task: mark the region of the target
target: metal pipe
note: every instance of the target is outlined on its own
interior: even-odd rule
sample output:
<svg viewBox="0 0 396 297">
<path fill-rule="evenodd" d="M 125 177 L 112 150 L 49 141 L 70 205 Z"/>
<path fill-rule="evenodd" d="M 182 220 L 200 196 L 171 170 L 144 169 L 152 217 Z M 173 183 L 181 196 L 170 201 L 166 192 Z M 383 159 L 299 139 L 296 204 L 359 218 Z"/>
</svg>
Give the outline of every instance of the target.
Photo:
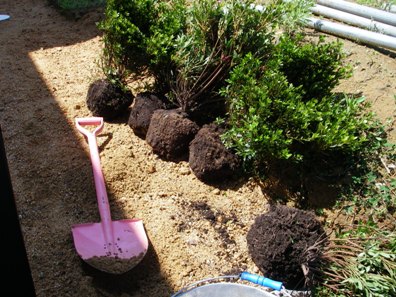
<svg viewBox="0 0 396 297">
<path fill-rule="evenodd" d="M 317 0 L 318 4 L 322 5 L 343 11 L 347 12 L 367 18 L 375 20 L 389 25 L 396 26 L 396 16 L 392 13 L 373 8 L 353 3 L 341 0 Z"/>
<path fill-rule="evenodd" d="M 396 50 L 396 38 L 386 35 L 357 28 L 349 26 L 318 19 L 310 17 L 307 21 L 307 26 L 318 30 L 324 32 L 332 34 L 349 39 L 371 45 L 378 46 L 393 50 Z"/>
<path fill-rule="evenodd" d="M 317 5 L 311 8 L 311 10 L 314 14 L 320 15 L 340 21 L 356 26 L 368 29 L 368 30 L 378 32 L 392 36 L 396 36 L 396 27 L 379 22 L 352 14 L 334 9 L 332 8 L 320 5 Z"/>
</svg>

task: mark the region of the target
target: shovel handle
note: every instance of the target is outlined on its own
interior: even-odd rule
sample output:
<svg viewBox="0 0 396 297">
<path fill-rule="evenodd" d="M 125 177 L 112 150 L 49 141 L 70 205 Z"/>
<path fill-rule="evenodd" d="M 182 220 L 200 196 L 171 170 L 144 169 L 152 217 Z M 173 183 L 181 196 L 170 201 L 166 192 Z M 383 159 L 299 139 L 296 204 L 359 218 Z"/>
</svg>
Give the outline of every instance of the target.
<svg viewBox="0 0 396 297">
<path fill-rule="evenodd" d="M 93 117 L 89 118 L 76 118 L 76 125 L 78 130 L 87 137 L 89 147 L 95 185 L 97 200 L 99 211 L 107 242 L 113 242 L 113 234 L 112 229 L 110 208 L 107 194 L 105 182 L 100 162 L 100 158 L 97 144 L 96 139 L 96 135 L 102 131 L 104 124 L 103 118 L 99 117 Z M 98 126 L 91 132 L 83 127 L 88 125 L 91 126 Z"/>
</svg>

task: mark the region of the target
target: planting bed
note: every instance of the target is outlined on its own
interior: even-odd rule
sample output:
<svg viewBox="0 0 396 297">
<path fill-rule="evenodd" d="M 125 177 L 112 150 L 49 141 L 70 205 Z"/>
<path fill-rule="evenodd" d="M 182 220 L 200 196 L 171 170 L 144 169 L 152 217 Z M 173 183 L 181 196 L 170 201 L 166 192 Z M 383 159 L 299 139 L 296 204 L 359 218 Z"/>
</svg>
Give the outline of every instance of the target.
<svg viewBox="0 0 396 297">
<path fill-rule="evenodd" d="M 100 36 L 95 24 L 102 15 L 100 10 L 89 13 L 78 20 L 68 20 L 47 4 L 45 0 L 5 0 L 0 6 L 0 12 L 9 14 L 11 19 L 0 23 L 0 119 L 17 206 L 37 296 L 124 296 L 166 296 L 186 285 L 203 278 L 231 273 L 245 269 L 254 273 L 261 273 L 249 253 L 247 236 L 256 218 L 268 210 L 269 201 L 286 193 L 287 180 L 272 179 L 264 184 L 241 178 L 216 186 L 206 185 L 192 173 L 187 162 L 167 162 L 159 158 L 145 141 L 134 134 L 128 123 L 128 112 L 112 122 L 107 122 L 98 142 L 103 169 L 108 189 L 113 219 L 142 218 L 150 241 L 149 251 L 141 263 L 128 273 L 118 276 L 99 272 L 80 260 L 74 248 L 71 235 L 71 225 L 99 221 L 87 144 L 84 139 L 75 129 L 74 118 L 92 115 L 85 102 L 89 84 L 100 77 L 97 62 L 102 45 Z M 353 77 L 341 83 L 337 90 L 366 96 L 382 121 L 391 116 L 395 128 L 396 61 L 394 53 L 383 52 L 344 40 L 347 59 L 355 69 Z M 329 193 L 323 185 L 311 183 L 308 189 L 308 202 L 323 201 L 329 206 Z M 396 130 L 389 130 L 391 140 L 396 142 Z M 135 96 L 138 90 L 132 85 L 132 91 Z M 293 176 L 291 170 L 282 176 Z M 318 34 L 310 31 L 313 39 Z M 325 214 L 331 215 L 331 211 L 326 210 Z"/>
</svg>

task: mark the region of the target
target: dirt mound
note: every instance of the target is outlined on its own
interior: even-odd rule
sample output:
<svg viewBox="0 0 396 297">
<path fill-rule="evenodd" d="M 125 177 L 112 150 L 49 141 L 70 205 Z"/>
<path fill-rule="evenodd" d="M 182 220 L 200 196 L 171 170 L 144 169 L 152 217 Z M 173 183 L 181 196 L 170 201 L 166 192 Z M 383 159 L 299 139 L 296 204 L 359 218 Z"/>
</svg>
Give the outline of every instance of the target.
<svg viewBox="0 0 396 297">
<path fill-rule="evenodd" d="M 234 176 L 240 165 L 240 161 L 238 157 L 226 148 L 221 141 L 220 136 L 223 131 L 220 127 L 214 124 L 206 125 L 201 128 L 190 145 L 189 154 L 189 163 L 192 170 L 197 177 L 201 180 L 208 183 L 215 183 L 223 181 L 228 178 Z"/>
<path fill-rule="evenodd" d="M 123 112 L 132 104 L 133 100 L 133 96 L 131 92 L 123 90 L 122 88 L 113 84 L 106 79 L 100 79 L 93 82 L 89 87 L 86 100 L 88 108 L 94 116 L 98 116 L 102 117 L 106 120 L 112 119 L 119 115 Z"/>
<path fill-rule="evenodd" d="M 179 160 L 187 156 L 189 143 L 192 141 L 199 128 L 197 124 L 188 119 L 184 113 L 176 109 L 170 110 L 163 110 L 161 109 L 154 112 L 147 132 L 146 139 L 147 143 L 152 147 L 154 153 L 167 160 Z"/>
<path fill-rule="evenodd" d="M 165 109 L 166 107 L 164 102 L 164 98 L 160 98 L 159 95 L 152 93 L 147 92 L 143 92 L 138 94 L 135 99 L 131 111 L 128 122 L 129 126 L 133 129 L 134 133 L 140 137 L 145 138 L 147 133 L 148 128 L 153 114 L 155 110 L 160 109 Z"/>
<path fill-rule="evenodd" d="M 320 249 L 313 249 L 309 254 L 307 249 L 312 247 L 326 236 L 320 222 L 316 220 L 314 214 L 310 212 L 284 206 L 272 206 L 269 212 L 256 218 L 255 222 L 249 231 L 247 236 L 248 248 L 254 262 L 264 275 L 275 280 L 282 281 L 287 289 L 302 289 L 306 283 L 312 283 L 312 275 L 304 273 L 303 267 L 313 267 L 318 260 L 320 255 Z"/>
</svg>

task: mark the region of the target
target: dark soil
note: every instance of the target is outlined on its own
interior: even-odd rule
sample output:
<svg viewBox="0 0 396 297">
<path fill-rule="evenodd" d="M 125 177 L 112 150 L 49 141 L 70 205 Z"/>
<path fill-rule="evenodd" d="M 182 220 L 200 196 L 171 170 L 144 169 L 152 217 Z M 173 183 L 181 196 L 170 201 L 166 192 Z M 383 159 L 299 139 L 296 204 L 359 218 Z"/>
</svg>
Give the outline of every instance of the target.
<svg viewBox="0 0 396 297">
<path fill-rule="evenodd" d="M 93 82 L 89 87 L 86 100 L 88 108 L 94 116 L 98 116 L 102 117 L 106 120 L 110 120 L 113 119 L 121 114 L 126 111 L 128 107 L 132 104 L 133 100 L 133 96 L 131 92 L 123 90 L 121 87 L 113 84 L 107 79 L 100 79 Z"/>
<path fill-rule="evenodd" d="M 205 125 L 203 124 L 208 124 L 216 120 L 216 118 L 225 116 L 227 111 L 226 104 L 224 98 L 218 97 L 216 98 L 212 98 L 211 100 L 207 100 L 206 104 L 202 105 L 198 108 L 194 110 L 189 113 L 189 118 L 201 126 Z"/>
<path fill-rule="evenodd" d="M 212 124 L 206 125 L 201 128 L 190 145 L 189 152 L 189 163 L 192 170 L 199 179 L 210 184 L 222 182 L 234 176 L 235 177 L 241 163 L 239 158 L 233 153 L 225 147 L 220 138 L 220 136 L 223 131 L 224 130 L 217 125 Z"/>
<path fill-rule="evenodd" d="M 176 109 L 170 110 L 165 110 L 161 109 L 154 112 L 147 132 L 146 139 L 147 143 L 152 147 L 154 153 L 167 160 L 179 160 L 184 158 L 188 153 L 188 148 L 190 143 L 199 129 L 199 126 L 195 123 L 188 119 L 184 113 Z"/>
<path fill-rule="evenodd" d="M 326 208 L 332 208 L 339 198 L 343 188 L 347 187 L 350 182 L 350 177 L 346 175 L 338 178 L 325 176 L 326 164 L 318 161 L 309 168 L 301 164 L 289 162 L 288 160 L 271 160 L 266 167 L 262 168 L 262 175 L 269 177 L 263 184 L 263 189 L 272 196 L 274 200 L 283 201 L 284 204 L 289 200 L 294 201 L 299 208 L 307 209 Z M 323 168 L 323 173 L 319 174 L 312 167 L 319 168 L 320 163 Z"/>
<path fill-rule="evenodd" d="M 128 122 L 129 125 L 133 130 L 136 135 L 145 139 L 152 116 L 155 110 L 160 109 L 165 109 L 166 105 L 164 102 L 164 98 L 160 98 L 160 96 L 153 93 L 145 92 L 138 94 L 135 99 L 130 114 Z"/>
<path fill-rule="evenodd" d="M 319 221 L 317 221 L 313 213 L 297 209 L 284 206 L 272 206 L 269 212 L 256 218 L 255 222 L 249 231 L 247 237 L 248 247 L 253 261 L 264 275 L 275 280 L 282 281 L 287 289 L 301 289 L 308 283 L 312 283 L 313 276 L 304 274 L 303 267 L 313 267 L 319 259 L 320 253 L 320 249 L 314 249 L 315 253 L 308 253 L 307 249 L 314 246 L 325 237 L 324 231 Z"/>
<path fill-rule="evenodd" d="M 102 271 L 114 274 L 122 274 L 130 270 L 136 266 L 142 260 L 146 253 L 141 253 L 135 257 L 124 259 L 126 258 L 118 258 L 107 256 L 97 256 L 84 260 L 89 264 L 94 267 Z"/>
</svg>

